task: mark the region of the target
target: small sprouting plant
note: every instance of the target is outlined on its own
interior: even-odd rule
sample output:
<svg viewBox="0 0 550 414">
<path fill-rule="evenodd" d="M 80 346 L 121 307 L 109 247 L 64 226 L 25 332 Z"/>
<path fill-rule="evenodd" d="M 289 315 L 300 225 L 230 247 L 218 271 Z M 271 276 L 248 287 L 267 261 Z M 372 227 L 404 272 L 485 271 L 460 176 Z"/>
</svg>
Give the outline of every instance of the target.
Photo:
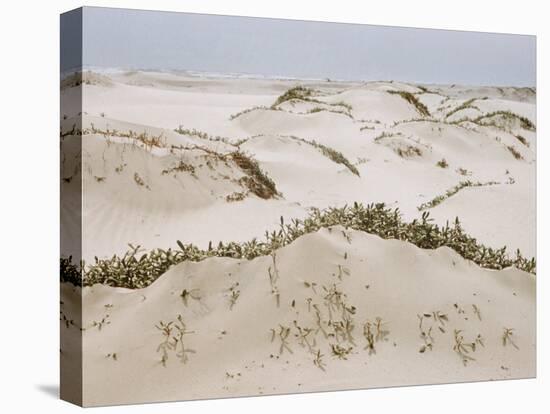
<svg viewBox="0 0 550 414">
<path fill-rule="evenodd" d="M 478 317 L 479 321 L 483 320 L 482 319 L 481 312 L 479 308 L 476 304 L 472 304 L 473 310 L 475 315 Z"/>
<path fill-rule="evenodd" d="M 110 324 L 112 322 L 109 320 L 110 316 L 111 315 L 107 314 L 99 321 L 93 321 L 92 323 L 92 327 L 97 327 L 98 330 L 101 331 L 103 327 Z"/>
<path fill-rule="evenodd" d="M 314 365 L 323 371 L 325 371 L 325 365 L 322 358 L 323 358 L 324 355 L 323 354 L 322 355 L 320 350 L 317 350 L 314 354 L 314 359 L 313 361 Z"/>
<path fill-rule="evenodd" d="M 375 354 L 376 353 L 375 344 L 375 338 L 373 330 L 373 327 L 371 322 L 368 321 L 364 324 L 363 329 L 363 335 L 366 339 L 367 343 L 364 349 L 369 351 L 369 355 L 374 353 Z"/>
<path fill-rule="evenodd" d="M 237 289 L 239 285 L 238 281 L 236 283 L 232 285 L 229 289 L 229 308 L 231 311 L 236 304 L 241 292 Z"/>
<path fill-rule="evenodd" d="M 449 165 L 445 158 L 443 158 L 437 162 L 436 165 L 441 168 L 448 168 Z"/>
<path fill-rule="evenodd" d="M 280 293 L 277 284 L 279 277 L 279 273 L 277 268 L 276 259 L 276 252 L 271 253 L 272 265 L 268 267 L 268 272 L 272 295 L 275 297 L 277 306 L 278 308 L 280 305 Z"/>
<path fill-rule="evenodd" d="M 455 343 L 453 346 L 453 350 L 458 354 L 462 361 L 465 367 L 470 361 L 476 360 L 471 356 L 469 355 L 470 351 L 475 351 L 475 342 L 471 343 L 466 343 L 462 334 L 462 330 L 454 330 L 454 339 Z"/>
<path fill-rule="evenodd" d="M 134 180 L 138 186 L 147 188 L 148 190 L 149 188 L 149 187 L 142 178 L 136 171 L 134 174 Z"/>
<path fill-rule="evenodd" d="M 304 328 L 298 325 L 297 321 L 294 321 L 294 325 L 298 333 L 295 335 L 298 341 L 299 345 L 303 347 L 307 347 L 310 352 L 314 354 L 314 348 L 316 344 L 315 337 L 310 337 L 315 334 L 315 330 L 312 328 Z"/>
<path fill-rule="evenodd" d="M 280 341 L 279 354 L 282 355 L 285 349 L 292 354 L 293 352 L 289 345 L 288 338 L 291 332 L 290 328 L 279 324 L 279 330 L 271 329 L 272 336 L 270 341 L 274 342 L 277 337 Z"/>
<path fill-rule="evenodd" d="M 504 331 L 502 337 L 502 342 L 503 346 L 507 346 L 509 344 L 513 346 L 514 348 L 519 349 L 519 348 L 515 343 L 512 338 L 514 329 L 512 328 L 504 328 Z"/>
<path fill-rule="evenodd" d="M 191 334 L 195 331 L 188 331 L 182 316 L 178 315 L 175 322 L 173 321 L 166 322 L 160 321 L 159 324 L 155 325 L 156 329 L 160 331 L 162 335 L 162 341 L 157 347 L 157 352 L 161 354 L 161 364 L 166 367 L 170 352 L 174 352 L 183 364 L 189 360 L 187 354 L 196 352 L 192 349 L 186 348 L 183 339 L 185 335 Z"/>
<path fill-rule="evenodd" d="M 344 347 L 338 344 L 330 344 L 332 355 L 338 358 L 338 359 L 347 360 L 348 355 L 350 354 L 353 349 L 353 347 Z"/>
</svg>

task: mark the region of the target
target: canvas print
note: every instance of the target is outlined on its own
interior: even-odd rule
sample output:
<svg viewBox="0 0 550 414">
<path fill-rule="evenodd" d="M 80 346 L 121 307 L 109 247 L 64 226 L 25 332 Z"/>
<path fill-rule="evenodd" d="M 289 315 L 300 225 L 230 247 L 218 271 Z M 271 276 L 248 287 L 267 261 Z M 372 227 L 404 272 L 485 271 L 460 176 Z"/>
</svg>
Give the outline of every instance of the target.
<svg viewBox="0 0 550 414">
<path fill-rule="evenodd" d="M 61 398 L 89 406 L 527 378 L 536 376 L 536 124 L 535 37 L 531 36 L 84 7 L 61 15 L 61 300 Z"/>
</svg>

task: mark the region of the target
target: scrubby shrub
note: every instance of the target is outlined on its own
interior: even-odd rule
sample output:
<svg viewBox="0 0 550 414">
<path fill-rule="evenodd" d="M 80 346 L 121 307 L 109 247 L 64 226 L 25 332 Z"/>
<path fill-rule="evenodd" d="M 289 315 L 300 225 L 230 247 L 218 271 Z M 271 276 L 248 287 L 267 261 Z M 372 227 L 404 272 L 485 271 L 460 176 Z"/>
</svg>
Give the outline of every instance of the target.
<svg viewBox="0 0 550 414">
<path fill-rule="evenodd" d="M 325 210 L 313 209 L 308 217 L 302 220 L 293 219 L 290 224 L 285 224 L 282 218 L 279 231 L 266 232 L 264 241 L 253 240 L 243 243 L 220 243 L 214 248 L 211 243 L 206 251 L 192 244 L 184 244 L 177 240 L 178 249 L 155 249 L 143 254 L 138 253 L 140 246 L 130 246 L 130 250 L 122 257 L 115 255 L 106 259 L 95 258 L 95 262 L 89 265 L 84 263 L 73 264 L 70 257 L 61 259 L 61 281 L 88 286 L 99 283 L 117 287 L 124 287 L 133 289 L 146 287 L 152 283 L 172 266 L 185 261 L 200 261 L 210 257 L 225 257 L 250 260 L 256 257 L 269 255 L 300 237 L 324 228 L 339 226 L 376 235 L 384 239 L 394 239 L 406 241 L 424 249 L 436 249 L 443 246 L 449 247 L 466 259 L 488 269 L 501 269 L 512 266 L 530 273 L 536 273 L 536 262 L 534 258 L 528 259 L 522 256 L 518 249 L 514 258 L 509 257 L 505 247 L 498 249 L 489 248 L 481 244 L 474 238 L 466 234 L 457 218 L 452 225 L 440 227 L 432 222 L 428 212 L 424 212 L 421 218 L 408 223 L 403 221 L 398 209 L 387 208 L 383 203 L 365 205 L 355 202 L 352 207 L 330 208 Z"/>
</svg>

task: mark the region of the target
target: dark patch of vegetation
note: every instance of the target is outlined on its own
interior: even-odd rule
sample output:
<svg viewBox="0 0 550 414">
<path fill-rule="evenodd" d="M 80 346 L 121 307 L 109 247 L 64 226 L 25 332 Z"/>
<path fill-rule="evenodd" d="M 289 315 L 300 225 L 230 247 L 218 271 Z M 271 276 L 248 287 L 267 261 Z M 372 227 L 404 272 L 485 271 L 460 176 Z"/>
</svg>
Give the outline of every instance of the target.
<svg viewBox="0 0 550 414">
<path fill-rule="evenodd" d="M 69 258 L 60 258 L 60 278 L 61 282 L 65 282 L 73 284 L 75 286 L 81 286 L 83 281 L 83 277 L 82 270 L 84 268 L 84 264 L 82 261 L 77 265 L 73 263 L 72 256 L 67 257 Z"/>
<path fill-rule="evenodd" d="M 448 168 L 449 165 L 445 158 L 443 158 L 435 164 L 441 168 Z"/>
<path fill-rule="evenodd" d="M 235 202 L 244 200 L 246 197 L 246 193 L 240 192 L 235 192 L 226 196 L 226 201 L 229 202 Z"/>
<path fill-rule="evenodd" d="M 309 216 L 303 220 L 294 219 L 289 225 L 281 218 L 280 230 L 266 233 L 264 241 L 253 240 L 244 243 L 228 242 L 203 250 L 192 244 L 177 242 L 179 249 L 155 249 L 143 254 L 139 253 L 139 246 L 130 246 L 130 250 L 122 257 L 115 255 L 106 259 L 95 259 L 95 263 L 88 265 L 84 263 L 73 264 L 70 258 L 61 260 L 61 280 L 76 285 L 90 286 L 97 283 L 134 289 L 146 287 L 152 283 L 172 266 L 185 261 L 201 261 L 209 257 L 225 257 L 250 260 L 256 257 L 270 255 L 278 249 L 291 243 L 301 236 L 326 228 L 340 225 L 346 228 L 373 234 L 385 239 L 396 239 L 406 241 L 424 249 L 435 249 L 445 246 L 454 250 L 464 258 L 472 261 L 482 267 L 497 270 L 512 266 L 530 273 L 536 273 L 536 262 L 534 258 L 528 259 L 522 256 L 518 249 L 515 258 L 509 257 L 505 248 L 495 249 L 486 247 L 464 232 L 458 218 L 450 225 L 442 227 L 432 223 L 428 212 L 423 213 L 421 219 L 416 219 L 409 223 L 403 222 L 399 210 L 388 208 L 382 203 L 365 206 L 355 202 L 352 207 L 330 208 L 325 210 L 313 209 Z"/>
<path fill-rule="evenodd" d="M 514 135 L 515 138 L 520 142 L 527 147 L 530 147 L 530 145 L 526 138 L 520 135 Z"/>
<path fill-rule="evenodd" d="M 405 158 L 417 156 L 421 156 L 422 155 L 422 151 L 418 147 L 411 145 L 407 145 L 404 147 L 398 147 L 394 150 L 400 157 Z"/>
<path fill-rule="evenodd" d="M 409 92 L 403 91 L 388 91 L 388 93 L 392 94 L 396 94 L 400 96 L 409 103 L 412 104 L 421 115 L 429 117 L 430 113 L 427 107 L 421 102 L 418 99 L 415 95 Z"/>
<path fill-rule="evenodd" d="M 169 174 L 173 172 L 189 172 L 190 174 L 195 175 L 195 168 L 193 165 L 186 163 L 181 160 L 180 160 L 178 165 L 176 165 L 176 166 L 162 171 L 162 175 Z"/>
<path fill-rule="evenodd" d="M 300 100 L 321 103 L 320 101 L 311 98 L 314 92 L 313 89 L 301 86 L 297 86 L 288 90 L 283 94 L 278 97 L 271 107 L 271 109 L 275 109 L 279 105 L 287 101 L 294 100 Z"/>
<path fill-rule="evenodd" d="M 248 188 L 254 194 L 263 199 L 269 199 L 280 195 L 273 180 L 264 172 L 261 169 L 257 161 L 240 150 L 228 153 L 227 157 L 233 161 L 246 175 L 239 181 Z"/>
<path fill-rule="evenodd" d="M 511 152 L 515 159 L 520 160 L 524 159 L 523 158 L 523 157 L 519 151 L 513 146 L 507 146 L 507 149 Z"/>
</svg>

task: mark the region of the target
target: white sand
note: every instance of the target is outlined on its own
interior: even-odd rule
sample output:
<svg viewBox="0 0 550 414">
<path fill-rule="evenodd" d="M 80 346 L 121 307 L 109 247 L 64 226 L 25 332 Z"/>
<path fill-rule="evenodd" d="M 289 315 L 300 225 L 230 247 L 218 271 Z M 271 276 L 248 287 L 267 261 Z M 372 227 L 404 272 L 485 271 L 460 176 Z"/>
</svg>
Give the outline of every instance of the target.
<svg viewBox="0 0 550 414">
<path fill-rule="evenodd" d="M 202 78 L 179 75 L 136 72 L 99 77 L 84 88 L 83 145 L 83 256 L 88 262 L 126 252 L 129 242 L 144 249 L 176 247 L 176 239 L 205 248 L 210 241 L 248 241 L 278 227 L 281 215 L 287 220 L 306 216 L 309 208 L 380 202 L 399 209 L 407 221 L 420 217 L 418 207 L 465 180 L 497 184 L 464 189 L 427 211 L 440 226 L 459 217 L 465 230 L 487 246 L 521 251 L 527 257 L 535 256 L 535 132 L 525 130 L 519 123 L 495 118 L 496 126 L 453 121 L 508 110 L 535 122 L 534 94 L 522 88 L 477 88 L 425 85 L 431 92 L 423 93 L 414 85 L 386 82 L 354 83 Z M 349 243 L 339 227 L 304 236 L 276 253 L 282 304 L 278 307 L 270 293 L 268 273 L 271 256 L 250 261 L 214 258 L 198 263 L 180 263 L 144 290 L 129 290 L 98 285 L 84 288 L 84 404 L 92 405 L 480 380 L 531 377 L 535 375 L 535 276 L 513 269 L 494 271 L 479 268 L 449 249 L 421 250 L 409 243 L 383 239 L 361 232 L 349 232 Z M 322 287 L 336 283 L 355 307 L 355 344 L 346 361 L 330 355 L 335 340 L 316 333 L 316 348 L 324 354 L 325 372 L 313 364 L 313 355 L 298 344 L 293 319 L 302 327 L 315 327 L 314 311 L 307 305 L 307 297 L 325 312 Z M 227 195 L 247 191 L 239 181 L 244 172 L 208 153 L 236 151 L 235 143 L 259 162 L 261 169 L 273 179 L 282 196 L 267 201 L 249 193 L 242 201 L 227 202 Z M 179 313 L 194 333 L 185 336 L 185 344 L 195 351 L 184 365 L 171 351 L 165 367 L 160 364 L 162 335 L 154 324 L 176 320 Z M 316 89 L 319 103 L 296 101 L 281 104 L 281 110 L 256 109 L 231 120 L 231 115 L 256 106 L 269 107 L 282 93 L 299 83 Z M 422 353 L 417 314 L 438 311 L 448 314 L 443 333 L 433 324 L 433 350 Z M 377 343 L 375 355 L 364 350 L 363 323 L 381 316 L 389 334 Z M 63 139 L 67 157 L 62 172 L 67 190 L 75 189 L 80 178 L 75 173 L 74 136 Z M 465 366 L 453 348 L 455 328 L 471 343 L 479 333 L 484 339 Z M 301 140 L 314 141 L 340 152 L 359 170 L 360 177 Z M 280 325 L 292 327 L 288 350 L 280 356 L 277 339 L 272 344 L 270 330 Z M 432 114 L 431 120 L 423 119 L 414 106 L 387 90 L 413 92 Z M 162 147 L 148 147 L 118 135 L 131 131 L 161 137 Z M 224 138 L 216 141 L 174 131 L 179 125 Z M 70 202 L 63 206 L 63 221 L 69 227 L 75 221 Z M 512 337 L 519 349 L 502 343 L 503 328 L 514 328 Z M 237 281 L 240 294 L 231 311 L 228 288 Z M 189 298 L 186 306 L 180 296 L 183 289 L 196 289 L 200 300 Z M 65 110 L 62 130 L 70 130 L 77 115 Z M 474 107 L 448 114 L 472 98 L 485 98 L 473 102 Z M 74 352 L 69 345 L 62 357 L 70 364 Z M 193 167 L 193 172 L 173 170 L 181 163 Z M 350 274 L 338 279 L 338 265 L 346 267 Z M 76 88 L 64 88 L 62 95 L 74 98 Z M 473 304 L 480 308 L 481 320 L 473 313 Z M 93 327 L 108 314 L 108 324 Z M 315 281 L 317 293 L 303 283 Z M 445 158 L 447 169 L 435 164 Z M 517 160 L 508 146 L 522 155 Z M 529 146 L 522 144 L 515 135 L 523 137 Z M 324 111 L 306 113 L 317 106 Z M 195 147 L 181 151 L 173 146 Z"/>
</svg>

